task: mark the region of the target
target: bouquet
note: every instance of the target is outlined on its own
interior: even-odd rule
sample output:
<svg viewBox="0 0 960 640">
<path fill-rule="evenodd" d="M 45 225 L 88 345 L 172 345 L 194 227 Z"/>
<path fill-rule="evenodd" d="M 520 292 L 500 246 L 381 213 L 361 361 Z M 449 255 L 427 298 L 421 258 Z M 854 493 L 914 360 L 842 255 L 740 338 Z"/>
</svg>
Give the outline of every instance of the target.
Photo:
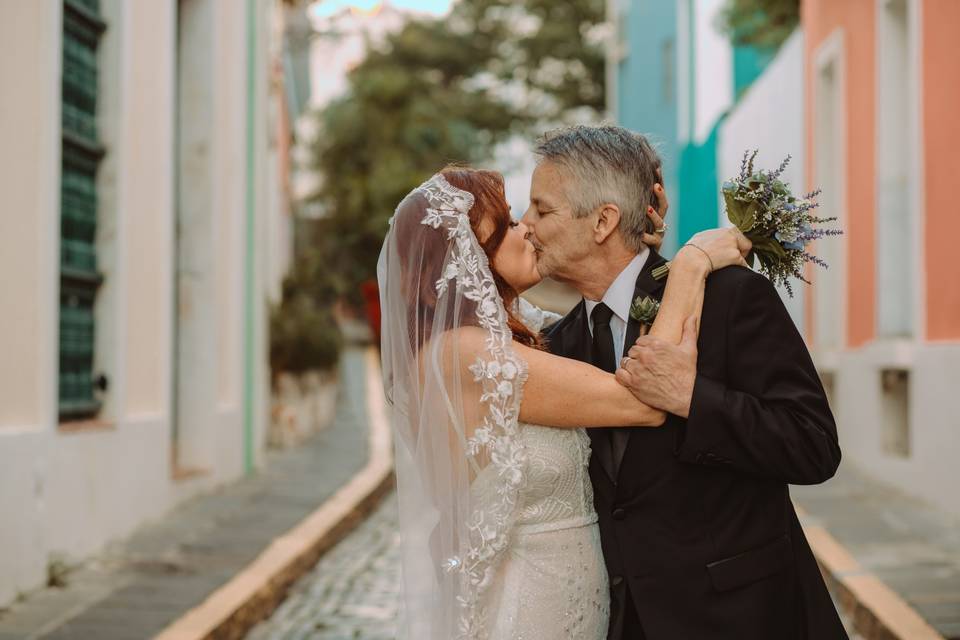
<svg viewBox="0 0 960 640">
<path fill-rule="evenodd" d="M 782 285 L 792 298 L 793 290 L 789 278 L 793 277 L 809 284 L 802 274 L 805 263 L 810 262 L 825 268 L 829 267 L 823 260 L 807 252 L 805 248 L 810 241 L 843 234 L 839 229 L 814 228 L 814 226 L 835 222 L 837 217 L 819 218 L 810 212 L 820 205 L 815 200 L 820 193 L 819 188 L 799 198 L 793 195 L 788 185 L 779 179 L 791 160 L 789 154 L 775 171 L 754 170 L 754 159 L 758 153 L 745 151 L 739 176 L 723 183 L 722 190 L 728 218 L 753 244 L 746 261 L 777 285 Z"/>
<path fill-rule="evenodd" d="M 819 188 L 797 199 L 780 177 L 792 158 L 788 155 L 775 171 L 754 171 L 754 159 L 758 153 L 745 151 L 739 176 L 722 184 L 722 191 L 729 220 L 754 244 L 747 260 L 751 267 L 758 262 L 758 271 L 770 279 L 776 285 L 782 285 L 792 298 L 791 276 L 809 284 L 801 273 L 805 263 L 811 262 L 827 269 L 827 265 L 823 260 L 807 252 L 804 247 L 811 241 L 842 234 L 842 230 L 818 228 L 813 226 L 837 221 L 837 217 L 819 218 L 810 213 L 820 204 L 814 200 L 820 193 Z"/>
</svg>

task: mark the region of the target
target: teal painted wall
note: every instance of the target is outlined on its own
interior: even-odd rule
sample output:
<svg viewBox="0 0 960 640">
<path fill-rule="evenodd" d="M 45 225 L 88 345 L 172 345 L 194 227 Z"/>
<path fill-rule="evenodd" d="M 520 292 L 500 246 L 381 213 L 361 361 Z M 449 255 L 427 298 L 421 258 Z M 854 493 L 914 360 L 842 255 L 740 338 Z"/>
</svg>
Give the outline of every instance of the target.
<svg viewBox="0 0 960 640">
<path fill-rule="evenodd" d="M 682 213 L 676 218 L 678 244 L 681 245 L 697 232 L 718 226 L 719 207 L 717 169 L 717 134 L 723 118 L 719 118 L 702 144 L 686 144 L 681 151 L 679 165 L 679 180 L 683 202 Z"/>
<path fill-rule="evenodd" d="M 760 76 L 775 56 L 777 51 L 769 49 L 760 49 L 749 46 L 735 46 L 733 51 L 734 75 L 734 95 L 737 100 L 756 78 Z"/>
<path fill-rule="evenodd" d="M 662 156 L 665 185 L 671 200 L 671 209 L 668 220 L 670 227 L 663 248 L 666 255 L 671 255 L 676 245 L 677 204 L 679 151 L 677 141 L 678 75 L 677 62 L 676 3 L 659 0 L 636 0 L 626 3 L 626 13 L 620 26 L 626 43 L 627 55 L 621 62 L 617 71 L 618 100 L 617 109 L 619 125 L 648 135 Z"/>
<path fill-rule="evenodd" d="M 633 0 L 624 2 L 625 12 L 620 26 L 627 53 L 617 68 L 617 109 L 619 125 L 649 135 L 657 146 L 664 163 L 664 176 L 671 205 L 668 221 L 670 227 L 662 250 L 668 256 L 697 232 L 718 226 L 720 181 L 717 174 L 717 134 L 723 115 L 714 124 L 708 137 L 700 142 L 679 140 L 678 122 L 680 111 L 678 83 L 683 76 L 689 80 L 686 93 L 691 103 L 686 111 L 690 119 L 688 129 L 693 130 L 693 115 L 698 98 L 695 93 L 694 37 L 685 38 L 690 48 L 686 56 L 691 67 L 686 75 L 678 67 L 678 3 L 687 2 L 687 19 L 682 28 L 693 33 L 693 10 L 696 5 L 692 0 Z M 734 47 L 732 82 L 735 97 L 739 97 L 765 69 L 777 52 L 750 47 Z"/>
</svg>

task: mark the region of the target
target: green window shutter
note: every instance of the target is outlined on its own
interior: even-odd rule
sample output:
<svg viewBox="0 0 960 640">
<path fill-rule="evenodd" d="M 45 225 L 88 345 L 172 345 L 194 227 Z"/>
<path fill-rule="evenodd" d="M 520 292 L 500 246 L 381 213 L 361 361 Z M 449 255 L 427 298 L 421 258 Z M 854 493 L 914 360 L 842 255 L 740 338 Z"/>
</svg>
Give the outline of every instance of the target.
<svg viewBox="0 0 960 640">
<path fill-rule="evenodd" d="M 94 393 L 94 302 L 102 277 L 98 271 L 95 246 L 97 214 L 96 172 L 104 152 L 98 140 L 96 121 L 98 74 L 97 48 L 105 26 L 99 15 L 99 0 L 63 0 L 62 138 L 59 357 L 59 413 L 62 420 L 93 416 L 100 407 Z"/>
</svg>

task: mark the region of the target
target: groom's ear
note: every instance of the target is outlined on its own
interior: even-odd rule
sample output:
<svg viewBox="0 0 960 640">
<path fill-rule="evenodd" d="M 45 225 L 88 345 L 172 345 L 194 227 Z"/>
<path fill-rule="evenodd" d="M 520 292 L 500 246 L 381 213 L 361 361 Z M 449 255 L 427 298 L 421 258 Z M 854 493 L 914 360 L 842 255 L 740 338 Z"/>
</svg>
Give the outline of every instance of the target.
<svg viewBox="0 0 960 640">
<path fill-rule="evenodd" d="M 603 244 L 617 229 L 619 225 L 621 214 L 618 206 L 611 203 L 600 205 L 595 216 L 593 229 L 594 239 L 597 244 Z"/>
</svg>

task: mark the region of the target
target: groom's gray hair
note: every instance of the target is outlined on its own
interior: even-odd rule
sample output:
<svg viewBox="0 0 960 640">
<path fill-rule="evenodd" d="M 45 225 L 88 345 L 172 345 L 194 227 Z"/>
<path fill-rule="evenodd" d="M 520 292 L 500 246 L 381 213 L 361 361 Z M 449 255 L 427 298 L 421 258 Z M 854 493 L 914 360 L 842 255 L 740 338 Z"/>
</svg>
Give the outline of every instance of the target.
<svg viewBox="0 0 960 640">
<path fill-rule="evenodd" d="M 565 190 L 574 217 L 585 217 L 604 204 L 616 204 L 621 213 L 620 230 L 627 245 L 638 253 L 643 247 L 643 233 L 653 233 L 652 224 L 645 213 L 654 200 L 653 187 L 659 180 L 657 173 L 661 163 L 660 158 L 646 137 L 621 127 L 609 125 L 595 126 L 577 125 L 547 132 L 538 141 L 534 151 L 540 158 L 558 164 L 566 173 Z"/>
</svg>

